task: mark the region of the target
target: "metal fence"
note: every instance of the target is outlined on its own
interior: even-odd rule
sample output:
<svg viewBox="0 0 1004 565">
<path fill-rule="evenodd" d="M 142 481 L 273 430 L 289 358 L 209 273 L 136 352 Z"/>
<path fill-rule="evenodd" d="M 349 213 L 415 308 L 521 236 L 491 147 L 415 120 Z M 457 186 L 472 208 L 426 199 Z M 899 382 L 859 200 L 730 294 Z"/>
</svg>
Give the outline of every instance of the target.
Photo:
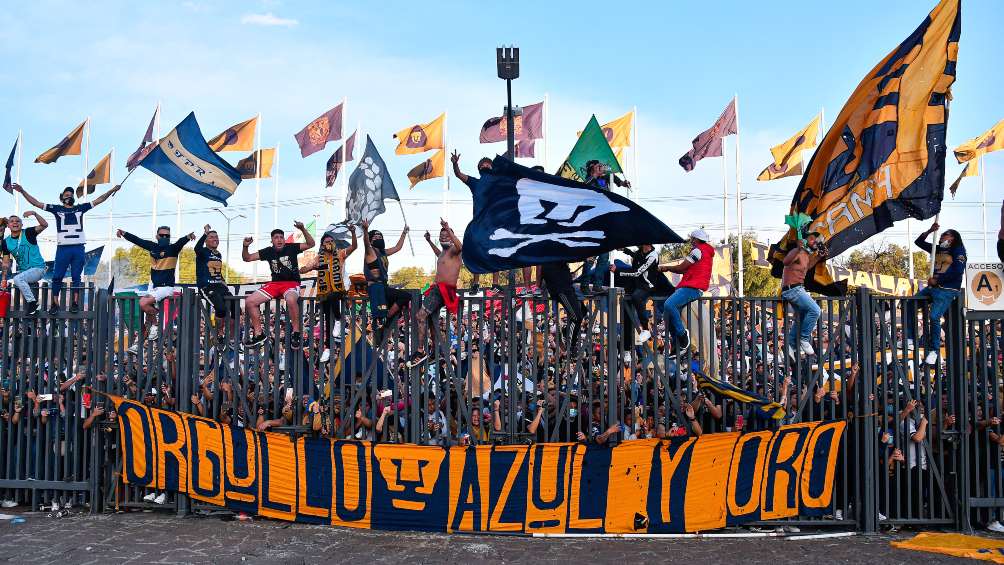
<svg viewBox="0 0 1004 565">
<path fill-rule="evenodd" d="M 662 296 L 640 309 L 618 288 L 582 296 L 584 319 L 576 325 L 561 305 L 545 296 L 505 289 L 491 295 L 462 293 L 457 313 L 430 320 L 428 333 L 420 332 L 417 291 L 398 319 L 375 331 L 366 297 L 346 297 L 335 303 L 302 297 L 299 317 L 291 321 L 279 300 L 264 305 L 262 322 L 269 339 L 260 347 L 241 346 L 252 326 L 241 296 L 230 299 L 236 318 L 216 317 L 193 288 L 159 304 L 153 340 L 137 296 L 111 296 L 107 291 L 86 288 L 80 311 L 26 317 L 17 295 L 0 332 L 3 380 L 0 414 L 0 498 L 39 507 L 89 504 L 92 512 L 109 508 L 170 506 L 184 513 L 191 509 L 185 496 L 122 485 L 117 420 L 109 401 L 90 390 L 122 395 L 156 407 L 200 414 L 236 426 L 307 435 L 441 446 L 578 441 L 606 445 L 643 438 L 676 438 L 707 433 L 761 431 L 793 422 L 847 420 L 848 427 L 840 458 L 832 507 L 826 516 L 791 520 L 789 524 L 835 525 L 873 531 L 882 525 L 952 526 L 963 529 L 992 522 L 1004 506 L 1001 443 L 1001 358 L 1004 336 L 1001 318 L 967 316 L 958 303 L 944 319 L 945 339 L 933 364 L 925 364 L 931 321 L 923 299 L 872 296 L 866 290 L 844 298 L 822 298 L 810 356 L 788 346 L 797 321 L 791 306 L 776 298 L 701 298 L 683 311 L 692 347 L 676 352 L 662 315 Z M 697 374 L 729 382 L 782 404 L 785 414 L 782 420 L 767 419 L 753 407 L 699 388 Z M 408 361 L 428 335 L 428 360 L 411 367 Z"/>
</svg>

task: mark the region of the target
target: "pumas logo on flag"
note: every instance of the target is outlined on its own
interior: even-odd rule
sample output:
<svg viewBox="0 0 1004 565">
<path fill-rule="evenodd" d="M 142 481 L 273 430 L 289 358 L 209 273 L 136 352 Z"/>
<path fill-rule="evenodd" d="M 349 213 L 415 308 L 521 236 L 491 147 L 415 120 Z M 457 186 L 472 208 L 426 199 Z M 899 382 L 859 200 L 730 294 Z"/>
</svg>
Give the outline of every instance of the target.
<svg viewBox="0 0 1004 565">
<path fill-rule="evenodd" d="M 684 241 L 664 224 L 635 203 L 617 194 L 596 189 L 575 181 L 531 170 L 502 157 L 497 157 L 490 172 L 483 175 L 474 189 L 474 218 L 465 231 L 464 262 L 473 273 L 485 273 L 547 263 L 577 261 L 618 248 L 645 243 L 676 243 Z"/>
<path fill-rule="evenodd" d="M 611 201 L 606 195 L 596 192 L 585 192 L 580 189 L 565 187 L 524 178 L 515 183 L 519 195 L 518 206 L 521 223 L 525 225 L 546 225 L 550 230 L 540 234 L 518 234 L 503 228 L 497 229 L 491 236 L 491 241 L 518 240 L 517 245 L 506 247 L 494 247 L 489 250 L 490 254 L 508 258 L 521 248 L 538 242 L 553 241 L 572 247 L 598 246 L 607 234 L 602 230 L 581 230 L 568 228 L 578 228 L 588 221 L 609 214 L 630 211 L 627 207 Z"/>
<path fill-rule="evenodd" d="M 410 148 L 417 148 L 424 147 L 427 142 L 427 136 L 425 130 L 420 126 L 416 125 L 412 129 L 406 141 L 406 146 Z"/>
</svg>

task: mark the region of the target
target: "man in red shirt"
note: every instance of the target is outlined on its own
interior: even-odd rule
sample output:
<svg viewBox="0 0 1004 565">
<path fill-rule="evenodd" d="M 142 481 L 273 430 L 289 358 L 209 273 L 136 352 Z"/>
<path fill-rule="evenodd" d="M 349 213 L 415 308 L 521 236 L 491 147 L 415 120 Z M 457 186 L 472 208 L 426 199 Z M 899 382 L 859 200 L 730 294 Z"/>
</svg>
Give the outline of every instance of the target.
<svg viewBox="0 0 1004 565">
<path fill-rule="evenodd" d="M 253 240 L 252 236 L 245 237 L 243 242 L 242 257 L 245 262 L 249 262 L 261 260 L 269 263 L 273 281 L 264 285 L 246 298 L 245 307 L 248 312 L 252 323 L 253 333 L 245 341 L 246 346 L 257 346 L 264 342 L 266 338 L 263 332 L 260 305 L 274 299 L 283 298 L 286 303 L 288 318 L 292 326 L 290 347 L 298 348 L 301 342 L 299 298 L 300 275 L 297 256 L 302 252 L 312 248 L 315 242 L 313 237 L 302 222 L 295 221 L 294 225 L 304 235 L 304 242 L 297 244 L 286 244 L 284 231 L 278 228 L 271 231 L 271 246 L 263 248 L 253 254 L 248 251 Z"/>
<path fill-rule="evenodd" d="M 672 295 L 667 299 L 663 306 L 664 314 L 679 352 L 690 347 L 690 334 L 684 327 L 680 313 L 683 308 L 700 297 L 709 287 L 713 264 L 714 248 L 708 244 L 709 236 L 703 229 L 696 229 L 689 234 L 692 246 L 691 251 L 683 261 L 675 265 L 660 267 L 660 270 L 681 274 L 682 278 Z"/>
</svg>

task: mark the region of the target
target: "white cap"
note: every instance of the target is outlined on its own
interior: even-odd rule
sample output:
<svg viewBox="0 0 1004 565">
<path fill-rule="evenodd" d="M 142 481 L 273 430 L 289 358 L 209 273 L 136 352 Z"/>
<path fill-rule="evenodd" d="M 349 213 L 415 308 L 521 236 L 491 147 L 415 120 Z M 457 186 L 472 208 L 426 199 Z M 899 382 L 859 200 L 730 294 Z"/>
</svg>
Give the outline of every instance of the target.
<svg viewBox="0 0 1004 565">
<path fill-rule="evenodd" d="M 699 228 L 692 231 L 688 237 L 700 240 L 704 242 L 710 241 L 710 237 L 708 235 L 704 230 Z"/>
</svg>

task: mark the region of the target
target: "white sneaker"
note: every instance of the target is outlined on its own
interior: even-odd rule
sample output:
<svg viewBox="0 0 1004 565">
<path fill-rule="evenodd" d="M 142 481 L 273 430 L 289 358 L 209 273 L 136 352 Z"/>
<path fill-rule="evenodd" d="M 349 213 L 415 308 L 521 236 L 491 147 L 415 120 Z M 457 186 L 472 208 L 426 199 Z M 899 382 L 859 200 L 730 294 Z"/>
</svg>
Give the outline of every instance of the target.
<svg viewBox="0 0 1004 565">
<path fill-rule="evenodd" d="M 323 364 L 328 362 L 330 358 L 330 350 L 328 349 L 324 349 L 319 359 L 319 362 Z"/>
<path fill-rule="evenodd" d="M 887 520 L 887 518 L 884 514 L 880 513 L 879 512 L 878 517 L 879 521 L 883 521 Z"/>
<path fill-rule="evenodd" d="M 998 520 L 994 520 L 994 521 L 987 525 L 987 530 L 998 533 L 1004 533 L 1004 526 Z"/>
<path fill-rule="evenodd" d="M 163 505 L 165 503 L 166 499 L 166 492 L 160 494 L 155 497 L 153 501 L 157 504 L 159 505 Z"/>
<path fill-rule="evenodd" d="M 9 500 L 4 500 L 0 503 L 0 507 L 5 508 L 12 508 L 17 506 L 17 503 L 13 500 L 11 500 L 7 499 Z"/>
<path fill-rule="evenodd" d="M 139 349 L 139 341 L 135 341 L 127 350 L 129 354 L 134 355 L 138 355 Z"/>
<path fill-rule="evenodd" d="M 937 350 L 933 350 L 928 352 L 925 358 L 925 364 L 929 365 L 933 365 L 937 364 L 938 354 Z"/>
<path fill-rule="evenodd" d="M 71 501 L 67 501 L 63 504 L 63 508 L 68 510 L 72 508 L 72 503 Z"/>
<path fill-rule="evenodd" d="M 834 518 L 838 521 L 842 521 L 843 519 L 843 515 L 842 510 L 836 510 L 834 514 Z"/>
<path fill-rule="evenodd" d="M 786 349 L 789 359 L 794 362 L 796 359 L 796 355 L 795 350 L 791 345 L 787 345 L 785 349 Z"/>
<path fill-rule="evenodd" d="M 799 346 L 801 353 L 805 355 L 814 355 L 814 350 L 811 344 L 808 340 L 801 340 Z"/>
<path fill-rule="evenodd" d="M 143 497 L 143 500 L 147 502 L 153 502 L 156 497 L 157 497 L 157 493 L 156 492 L 152 492 Z"/>
<path fill-rule="evenodd" d="M 796 526 L 785 526 L 783 530 L 789 533 L 799 533 L 802 531 Z"/>
<path fill-rule="evenodd" d="M 905 350 L 912 351 L 915 349 L 914 340 L 912 339 L 907 339 L 905 342 L 901 341 L 897 343 L 896 348 L 899 349 L 903 349 L 905 345 Z"/>
<path fill-rule="evenodd" d="M 151 326 L 149 332 L 147 336 L 147 341 L 155 341 L 159 338 L 160 334 L 159 326 L 155 324 Z"/>
<path fill-rule="evenodd" d="M 341 339 L 341 334 L 342 328 L 341 321 L 336 320 L 332 326 L 332 337 Z"/>
<path fill-rule="evenodd" d="M 637 344 L 640 345 L 648 341 L 651 337 L 651 332 L 648 330 L 642 330 L 638 335 L 637 340 Z"/>
</svg>

